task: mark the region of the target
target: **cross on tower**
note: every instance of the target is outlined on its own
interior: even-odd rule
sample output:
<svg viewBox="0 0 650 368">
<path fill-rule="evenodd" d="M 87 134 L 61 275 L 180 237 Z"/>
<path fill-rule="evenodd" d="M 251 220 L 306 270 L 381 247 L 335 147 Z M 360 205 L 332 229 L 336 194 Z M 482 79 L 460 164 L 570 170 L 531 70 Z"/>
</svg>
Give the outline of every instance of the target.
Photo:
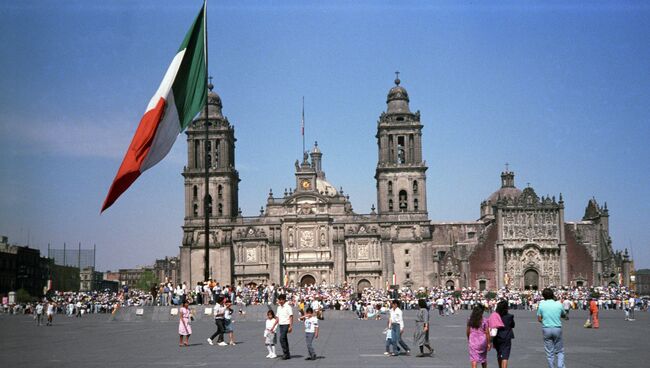
<svg viewBox="0 0 650 368">
<path fill-rule="evenodd" d="M 509 163 L 507 162 L 505 163 L 506 171 L 507 172 L 509 172 Z"/>
<path fill-rule="evenodd" d="M 394 73 L 396 74 L 396 78 L 394 82 L 395 82 L 396 85 L 399 85 L 400 83 L 399 75 L 400 73 L 401 72 L 397 71 Z"/>
</svg>

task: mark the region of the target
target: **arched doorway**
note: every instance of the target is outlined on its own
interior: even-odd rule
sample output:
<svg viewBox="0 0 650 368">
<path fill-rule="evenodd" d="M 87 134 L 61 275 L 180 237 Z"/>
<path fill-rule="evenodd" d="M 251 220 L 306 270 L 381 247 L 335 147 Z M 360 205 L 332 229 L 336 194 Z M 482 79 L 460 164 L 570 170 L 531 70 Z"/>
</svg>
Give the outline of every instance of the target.
<svg viewBox="0 0 650 368">
<path fill-rule="evenodd" d="M 312 286 L 316 284 L 315 279 L 313 276 L 309 275 L 306 275 L 302 277 L 300 281 L 300 285 L 301 287 Z"/>
<path fill-rule="evenodd" d="M 525 272 L 524 277 L 524 288 L 527 290 L 538 290 L 539 286 L 539 274 L 536 270 L 532 269 L 530 269 Z"/>
<path fill-rule="evenodd" d="M 479 291 L 485 291 L 487 287 L 487 281 L 485 280 L 479 280 Z"/>
<path fill-rule="evenodd" d="M 357 292 L 363 292 L 364 289 L 373 287 L 372 286 L 371 284 L 367 279 L 363 279 L 359 281 L 357 285 Z"/>
<path fill-rule="evenodd" d="M 455 288 L 455 284 L 453 280 L 449 280 L 446 282 L 446 286 L 447 290 L 454 290 Z"/>
</svg>

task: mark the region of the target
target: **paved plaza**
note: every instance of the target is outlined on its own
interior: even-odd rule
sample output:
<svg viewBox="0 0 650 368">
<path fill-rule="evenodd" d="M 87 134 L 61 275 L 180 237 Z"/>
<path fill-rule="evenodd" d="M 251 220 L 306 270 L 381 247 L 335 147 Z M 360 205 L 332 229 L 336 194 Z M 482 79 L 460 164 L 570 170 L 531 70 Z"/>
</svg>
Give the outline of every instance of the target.
<svg viewBox="0 0 650 368">
<path fill-rule="evenodd" d="M 432 313 L 432 341 L 437 353 L 431 358 L 416 358 L 412 340 L 414 311 L 406 311 L 406 341 L 413 350 L 412 356 L 388 357 L 383 356 L 386 320 L 357 320 L 351 312 L 331 311 L 321 323 L 321 334 L 315 345 L 317 353 L 321 358 L 313 362 L 305 361 L 306 351 L 302 326 L 298 325 L 289 338 L 293 359 L 288 361 L 264 359 L 266 352 L 262 336 L 264 326 L 260 319 L 264 307 L 250 307 L 247 315 L 235 321 L 237 346 L 220 347 L 207 345 L 206 339 L 216 328 L 209 317 L 194 321 L 190 347 L 178 348 L 177 322 L 131 315 L 128 321 L 111 320 L 108 315 L 91 315 L 73 319 L 58 314 L 52 327 L 37 327 L 31 316 L 17 315 L 0 315 L 0 361 L 12 366 L 31 367 L 139 367 L 158 366 L 181 367 L 225 366 L 230 367 L 261 367 L 265 366 L 286 367 L 308 366 L 327 367 L 469 367 L 465 332 L 465 323 L 469 312 L 463 311 L 453 316 L 439 317 L 436 312 Z M 637 312 L 636 322 L 626 322 L 622 311 L 602 311 L 600 330 L 586 329 L 582 327 L 587 315 L 584 311 L 572 311 L 571 320 L 565 323 L 564 333 L 567 367 L 645 367 L 650 360 L 650 333 L 648 313 Z M 540 327 L 531 311 L 514 311 L 516 324 L 511 361 L 511 367 L 546 367 Z M 495 352 L 490 350 L 488 366 L 496 367 Z"/>
</svg>

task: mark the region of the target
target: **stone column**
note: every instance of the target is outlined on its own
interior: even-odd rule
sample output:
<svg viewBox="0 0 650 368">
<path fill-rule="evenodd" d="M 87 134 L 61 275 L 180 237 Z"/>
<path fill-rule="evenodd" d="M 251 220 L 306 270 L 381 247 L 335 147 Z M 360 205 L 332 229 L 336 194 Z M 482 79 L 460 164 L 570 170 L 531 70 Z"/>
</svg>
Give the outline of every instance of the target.
<svg viewBox="0 0 650 368">
<path fill-rule="evenodd" d="M 560 262 L 560 282 L 561 286 L 565 286 L 569 284 L 568 267 L 568 259 L 567 254 L 565 234 L 564 213 L 564 206 L 561 198 L 559 204 L 560 205 L 558 218 L 559 238 Z"/>
<path fill-rule="evenodd" d="M 440 272 L 439 261 L 439 257 L 437 252 L 434 248 L 433 261 L 434 286 L 441 286 L 440 279 L 440 275 L 439 277 Z"/>
<path fill-rule="evenodd" d="M 496 285 L 498 289 L 504 286 L 504 245 L 503 241 L 502 220 L 502 210 L 497 208 L 496 218 L 497 234 L 496 255 L 495 259 L 496 269 Z"/>
<path fill-rule="evenodd" d="M 504 286 L 504 271 L 505 267 L 504 256 L 504 247 L 503 243 L 497 243 L 497 256 L 496 260 L 497 268 L 497 288 L 500 288 Z"/>
<path fill-rule="evenodd" d="M 626 248 L 624 253 L 623 256 L 622 266 L 623 278 L 623 285 L 627 287 L 631 286 L 630 285 L 631 267 L 631 265 L 627 248 Z"/>
<path fill-rule="evenodd" d="M 560 264 L 560 285 L 563 286 L 567 286 L 569 282 L 568 277 L 568 262 L 567 257 L 566 244 L 559 244 L 560 260 L 559 258 Z"/>
</svg>

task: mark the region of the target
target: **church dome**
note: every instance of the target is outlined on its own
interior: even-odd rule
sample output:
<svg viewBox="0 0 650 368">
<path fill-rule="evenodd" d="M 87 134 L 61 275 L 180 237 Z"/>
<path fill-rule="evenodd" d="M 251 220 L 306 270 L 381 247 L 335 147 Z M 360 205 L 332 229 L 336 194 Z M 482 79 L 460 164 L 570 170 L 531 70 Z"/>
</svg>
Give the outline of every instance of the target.
<svg viewBox="0 0 650 368">
<path fill-rule="evenodd" d="M 502 183 L 501 188 L 490 195 L 487 200 L 493 204 L 500 198 L 503 199 L 508 198 L 510 199 L 518 197 L 522 194 L 521 190 L 515 187 L 514 182 L 514 172 L 506 171 L 501 173 L 501 177 Z"/>
<path fill-rule="evenodd" d="M 501 188 L 490 195 L 487 200 L 491 202 L 492 203 L 496 203 L 496 202 L 499 198 L 503 199 L 508 198 L 510 199 L 519 197 L 522 193 L 523 192 L 519 189 L 514 187 L 508 187 L 504 188 Z"/>
<path fill-rule="evenodd" d="M 401 82 L 399 78 L 396 78 L 394 82 L 395 82 L 395 86 L 391 88 L 388 94 L 387 99 L 387 113 L 410 113 L 409 104 L 409 99 L 408 94 L 405 88 L 399 85 Z"/>
<path fill-rule="evenodd" d="M 316 188 L 318 192 L 330 197 L 334 197 L 334 196 L 338 195 L 338 191 L 336 189 L 332 184 L 325 180 L 320 178 L 317 178 L 316 183 Z"/>
<path fill-rule="evenodd" d="M 213 91 L 213 84 L 209 82 L 208 87 L 209 90 L 208 95 L 208 113 L 210 119 L 219 119 L 223 118 L 222 111 L 222 101 L 220 97 L 217 93 Z M 201 118 L 205 118 L 205 108 L 202 108 L 200 116 Z"/>
</svg>

